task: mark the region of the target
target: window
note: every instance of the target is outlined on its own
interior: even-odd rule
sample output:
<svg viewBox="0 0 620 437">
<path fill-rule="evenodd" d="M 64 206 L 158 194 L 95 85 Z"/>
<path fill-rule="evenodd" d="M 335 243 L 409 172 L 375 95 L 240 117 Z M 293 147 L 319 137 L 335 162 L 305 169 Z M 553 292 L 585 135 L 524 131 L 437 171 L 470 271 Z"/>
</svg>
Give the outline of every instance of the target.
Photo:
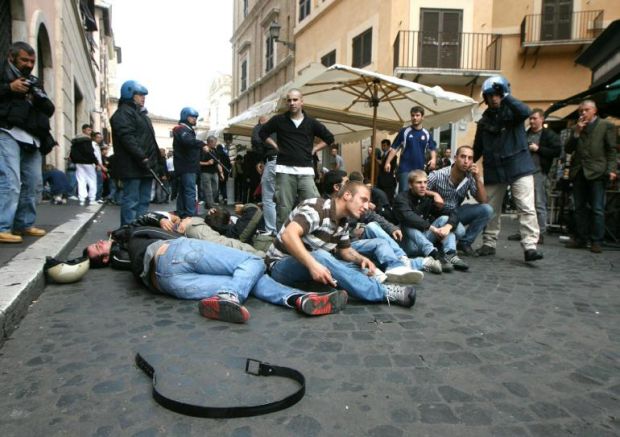
<svg viewBox="0 0 620 437">
<path fill-rule="evenodd" d="M 243 4 L 242 8 L 243 10 L 243 17 L 245 17 L 248 15 L 249 1 L 250 0 L 242 0 Z"/>
<path fill-rule="evenodd" d="M 352 47 L 353 51 L 352 67 L 363 67 L 371 63 L 372 51 L 372 28 L 368 29 L 359 35 L 353 38 Z"/>
<path fill-rule="evenodd" d="M 265 72 L 268 72 L 274 68 L 274 44 L 275 46 L 274 40 L 268 33 L 265 40 Z"/>
<path fill-rule="evenodd" d="M 336 50 L 334 50 L 324 55 L 321 59 L 321 64 L 325 66 L 326 67 L 330 67 L 330 66 L 335 64 L 336 62 Z"/>
<path fill-rule="evenodd" d="M 306 16 L 310 15 L 311 9 L 311 0 L 299 0 L 299 19 L 300 23 Z"/>
<path fill-rule="evenodd" d="M 248 63 L 247 59 L 245 59 L 241 62 L 240 73 L 240 91 L 243 92 L 247 89 L 247 83 Z"/>
</svg>

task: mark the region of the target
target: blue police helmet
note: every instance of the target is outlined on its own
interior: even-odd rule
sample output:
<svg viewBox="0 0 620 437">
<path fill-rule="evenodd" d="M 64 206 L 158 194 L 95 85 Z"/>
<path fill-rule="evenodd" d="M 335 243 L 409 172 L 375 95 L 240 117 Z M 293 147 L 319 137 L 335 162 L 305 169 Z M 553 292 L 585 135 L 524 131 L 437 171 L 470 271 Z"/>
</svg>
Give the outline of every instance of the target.
<svg viewBox="0 0 620 437">
<path fill-rule="evenodd" d="M 121 99 L 130 100 L 136 94 L 145 95 L 149 94 L 147 88 L 134 80 L 128 80 L 123 83 L 121 87 Z"/>
<path fill-rule="evenodd" d="M 484 81 L 481 90 L 483 96 L 494 94 L 498 94 L 501 92 L 502 96 L 510 94 L 510 84 L 506 78 L 500 75 L 490 77 Z"/>
<path fill-rule="evenodd" d="M 180 121 L 183 122 L 187 121 L 187 118 L 191 116 L 194 117 L 198 117 L 199 115 L 198 111 L 195 109 L 191 107 L 185 107 L 181 110 L 180 117 Z"/>
</svg>

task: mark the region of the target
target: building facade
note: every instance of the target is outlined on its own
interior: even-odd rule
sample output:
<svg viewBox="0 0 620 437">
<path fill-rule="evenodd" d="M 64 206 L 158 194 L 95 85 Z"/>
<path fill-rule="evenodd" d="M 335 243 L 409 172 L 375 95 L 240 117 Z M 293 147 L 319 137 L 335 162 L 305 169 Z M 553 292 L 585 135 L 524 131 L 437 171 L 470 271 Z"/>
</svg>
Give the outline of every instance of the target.
<svg viewBox="0 0 620 437">
<path fill-rule="evenodd" d="M 393 75 L 431 86 L 438 85 L 445 89 L 480 99 L 480 87 L 486 78 L 500 73 L 511 81 L 513 94 L 533 107 L 547 108 L 555 102 L 587 88 L 591 79 L 590 70 L 575 63 L 575 58 L 613 21 L 620 18 L 620 9 L 616 0 L 449 0 L 440 2 L 428 0 L 300 0 L 286 5 L 291 9 L 286 21 L 280 11 L 281 38 L 294 43 L 294 53 L 280 43 L 278 49 L 291 55 L 294 66 L 291 74 L 295 75 L 313 63 L 320 62 L 327 66 L 340 63 Z M 269 22 L 249 13 L 244 20 L 239 10 L 246 2 L 254 10 L 263 12 L 276 8 L 273 1 L 248 1 L 238 0 L 236 6 L 233 61 L 235 81 L 240 79 L 239 62 L 249 56 L 249 64 L 261 64 L 264 53 L 249 43 L 247 51 L 241 51 L 238 37 L 250 29 L 262 29 Z M 472 143 L 475 124 L 455 123 L 448 126 L 433 127 L 436 139 L 445 147 Z M 232 115 L 237 115 L 247 106 L 263 98 L 264 93 L 241 92 L 233 87 Z M 261 74 L 254 72 L 247 77 L 246 90 L 261 89 Z M 287 82 L 281 77 L 277 77 L 280 86 Z"/>
<path fill-rule="evenodd" d="M 28 43 L 37 51 L 37 61 L 33 73 L 43 81 L 46 91 L 57 108 L 51 122 L 53 135 L 60 144 L 46 158 L 46 162 L 64 170 L 71 140 L 80 130 L 81 124 L 92 123 L 99 131 L 107 127 L 108 103 L 107 105 L 109 76 L 114 69 L 109 66 L 117 61 L 111 26 L 109 6 L 102 1 L 88 0 L 0 0 L 0 54 L 5 60 L 10 42 L 22 40 Z"/>
</svg>

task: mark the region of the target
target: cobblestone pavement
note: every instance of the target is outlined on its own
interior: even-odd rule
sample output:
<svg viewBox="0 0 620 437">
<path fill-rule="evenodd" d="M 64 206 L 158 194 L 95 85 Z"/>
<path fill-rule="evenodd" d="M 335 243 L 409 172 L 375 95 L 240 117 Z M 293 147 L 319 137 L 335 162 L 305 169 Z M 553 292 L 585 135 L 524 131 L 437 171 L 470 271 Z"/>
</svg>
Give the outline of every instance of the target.
<svg viewBox="0 0 620 437">
<path fill-rule="evenodd" d="M 313 319 L 251 298 L 246 302 L 252 317 L 244 326 L 202 319 L 195 303 L 153 295 L 137 283 L 129 273 L 107 269 L 91 270 L 83 281 L 73 285 L 49 285 L 0 351 L 0 436 L 72 435 L 91 436 L 227 435 L 232 436 L 534 436 L 620 436 L 620 307 L 619 276 L 620 252 L 609 251 L 597 256 L 587 251 L 563 249 L 552 234 L 543 247 L 546 259 L 531 266 L 524 265 L 519 245 L 504 239 L 516 227 L 508 222 L 496 257 L 470 259 L 470 272 L 426 276 L 414 309 L 351 302 L 342 313 Z M 301 370 L 307 378 L 306 396 L 294 407 L 264 416 L 234 419 L 203 419 L 187 417 L 163 409 L 152 400 L 150 381 L 132 362 L 139 350 L 169 379 L 161 382 L 193 402 L 222 405 L 264 402 L 294 391 L 295 383 L 243 375 L 242 357 L 250 357 Z M 77 255 L 86 244 L 101 238 L 118 223 L 118 209 L 106 206 L 73 252 Z"/>
</svg>

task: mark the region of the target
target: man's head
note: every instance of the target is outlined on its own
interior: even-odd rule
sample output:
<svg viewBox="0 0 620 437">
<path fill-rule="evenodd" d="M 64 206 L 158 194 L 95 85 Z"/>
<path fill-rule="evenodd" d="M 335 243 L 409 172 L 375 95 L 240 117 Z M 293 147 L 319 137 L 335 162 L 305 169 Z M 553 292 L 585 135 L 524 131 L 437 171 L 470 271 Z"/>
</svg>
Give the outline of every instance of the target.
<svg viewBox="0 0 620 437">
<path fill-rule="evenodd" d="M 199 115 L 198 111 L 191 107 L 185 107 L 181 110 L 180 117 L 180 122 L 182 123 L 186 123 L 191 126 L 195 126 L 197 122 L 197 119 Z"/>
<path fill-rule="evenodd" d="M 87 136 L 92 138 L 92 135 L 93 131 L 92 126 L 89 124 L 83 124 L 81 128 L 83 134 Z"/>
<path fill-rule="evenodd" d="M 370 207 L 370 189 L 361 182 L 355 181 L 349 181 L 341 187 L 336 197 L 342 202 L 344 202 L 345 214 L 347 217 L 360 218 Z"/>
<path fill-rule="evenodd" d="M 9 48 L 8 59 L 17 69 L 24 76 L 29 76 L 32 72 L 36 61 L 35 50 L 28 44 L 22 41 L 19 41 L 12 44 Z"/>
<path fill-rule="evenodd" d="M 206 224 L 213 228 L 217 230 L 224 228 L 230 223 L 231 215 L 229 211 L 223 208 L 211 208 L 207 213 L 204 220 Z"/>
<path fill-rule="evenodd" d="M 529 118 L 529 124 L 530 128 L 533 132 L 537 132 L 542 130 L 544 122 L 544 111 L 539 108 L 534 108 Z"/>
<path fill-rule="evenodd" d="M 345 171 L 339 170 L 332 170 L 324 174 L 323 180 L 323 194 L 329 196 L 333 194 L 338 193 L 343 184 L 344 184 L 349 180 Z"/>
<path fill-rule="evenodd" d="M 96 142 L 97 144 L 101 145 L 103 141 L 103 135 L 99 132 L 92 132 L 91 135 L 92 140 Z"/>
<path fill-rule="evenodd" d="M 94 268 L 99 267 L 103 267 L 107 266 L 110 262 L 110 253 L 112 244 L 112 240 L 100 240 L 95 243 L 91 244 L 84 249 L 83 255 L 89 258 L 90 262 L 90 266 Z"/>
<path fill-rule="evenodd" d="M 444 151 L 444 156 L 445 158 L 449 158 L 450 159 L 452 155 L 451 148 L 446 148 Z"/>
<path fill-rule="evenodd" d="M 457 169 L 463 172 L 468 172 L 473 164 L 474 152 L 472 147 L 468 145 L 462 145 L 457 149 L 455 157 L 455 165 Z"/>
<path fill-rule="evenodd" d="M 121 100 L 131 100 L 139 107 L 143 107 L 145 102 L 145 97 L 148 93 L 147 88 L 134 80 L 128 80 L 122 84 L 120 93 Z"/>
<path fill-rule="evenodd" d="M 385 151 L 391 146 L 391 141 L 388 139 L 383 139 L 381 142 L 381 148 L 384 152 Z"/>
<path fill-rule="evenodd" d="M 578 108 L 578 112 L 581 120 L 585 121 L 587 123 L 591 122 L 595 117 L 597 113 L 597 108 L 596 103 L 592 100 L 585 100 L 580 103 Z"/>
<path fill-rule="evenodd" d="M 266 123 L 269 119 L 267 116 L 264 115 L 262 116 L 258 119 L 258 123 L 262 125 Z"/>
<path fill-rule="evenodd" d="M 287 94 L 287 104 L 289 111 L 290 116 L 296 116 L 301 114 L 303 107 L 303 96 L 300 90 L 296 89 L 291 89 Z"/>
<path fill-rule="evenodd" d="M 423 108 L 419 106 L 413 106 L 410 111 L 411 119 L 411 123 L 414 128 L 418 128 L 422 124 L 424 117 L 424 108 Z"/>
<path fill-rule="evenodd" d="M 216 148 L 217 143 L 217 139 L 215 136 L 211 135 L 210 134 L 207 138 L 207 145 L 211 148 Z"/>
<path fill-rule="evenodd" d="M 426 173 L 422 170 L 412 170 L 408 175 L 408 183 L 410 191 L 414 193 L 417 197 L 422 197 L 426 195 L 427 185 L 428 179 Z"/>
<path fill-rule="evenodd" d="M 489 108 L 496 109 L 500 107 L 502 99 L 507 95 L 510 94 L 510 84 L 506 78 L 500 75 L 490 77 L 484 81 L 481 89 L 482 95 Z"/>
<path fill-rule="evenodd" d="M 330 154 L 335 157 L 336 156 L 338 155 L 338 145 L 332 145 L 330 148 Z"/>
</svg>

